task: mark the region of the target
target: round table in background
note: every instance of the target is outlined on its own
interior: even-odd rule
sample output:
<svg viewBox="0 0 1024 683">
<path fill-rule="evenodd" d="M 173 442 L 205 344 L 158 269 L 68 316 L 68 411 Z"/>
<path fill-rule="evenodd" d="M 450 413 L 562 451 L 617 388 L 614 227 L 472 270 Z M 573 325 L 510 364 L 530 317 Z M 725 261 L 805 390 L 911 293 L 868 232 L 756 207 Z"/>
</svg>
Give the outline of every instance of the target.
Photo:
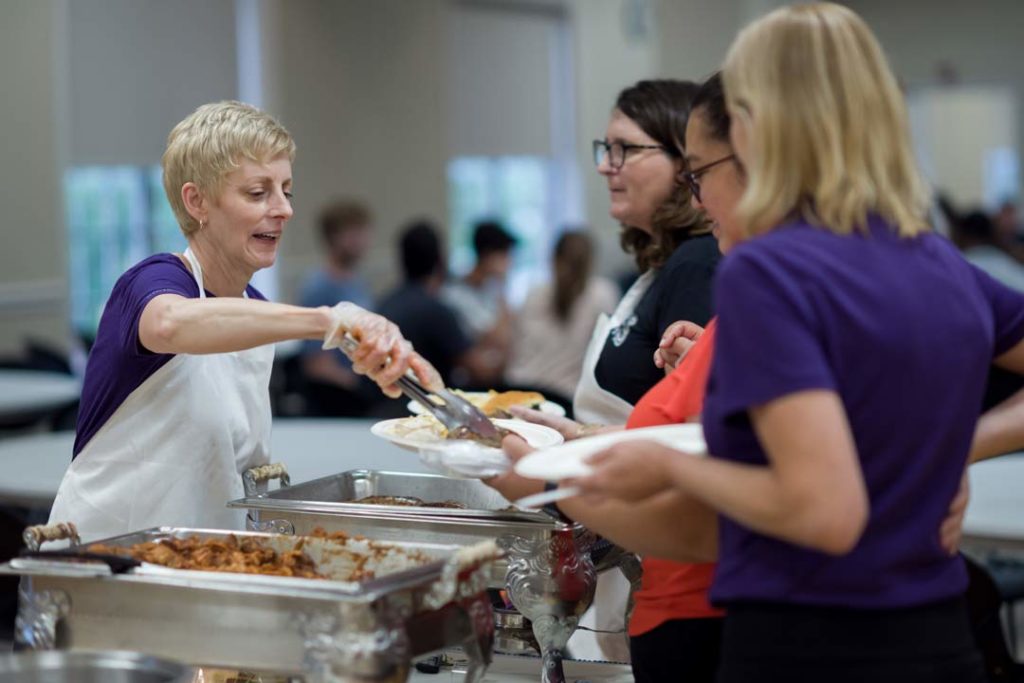
<svg viewBox="0 0 1024 683">
<path fill-rule="evenodd" d="M 353 469 L 371 469 L 410 472 L 428 472 L 415 453 L 401 449 L 371 434 L 372 420 L 352 419 L 276 419 L 273 423 L 271 441 L 271 461 L 284 463 L 293 482 L 297 483 Z M 71 459 L 74 437 L 73 432 L 54 432 L 0 439 L 0 503 L 30 506 L 49 507 Z"/>
<path fill-rule="evenodd" d="M 52 372 L 30 370 L 0 369 L 0 427 L 23 424 L 56 412 L 72 405 L 79 399 L 81 388 L 79 381 L 73 376 Z"/>
</svg>

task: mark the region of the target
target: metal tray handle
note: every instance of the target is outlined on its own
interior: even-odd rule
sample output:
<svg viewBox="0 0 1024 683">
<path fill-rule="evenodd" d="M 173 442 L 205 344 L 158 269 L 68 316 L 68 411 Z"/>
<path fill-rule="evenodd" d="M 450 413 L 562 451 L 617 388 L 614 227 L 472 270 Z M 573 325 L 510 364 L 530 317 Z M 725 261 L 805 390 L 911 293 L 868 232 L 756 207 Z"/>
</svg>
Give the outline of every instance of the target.
<svg viewBox="0 0 1024 683">
<path fill-rule="evenodd" d="M 76 526 L 70 522 L 63 522 L 50 525 L 39 525 L 27 527 L 24 531 L 22 536 L 24 544 L 29 551 L 38 551 L 43 543 L 49 541 L 70 540 L 73 545 L 79 545 L 81 541 Z"/>
<path fill-rule="evenodd" d="M 261 493 L 259 485 L 273 479 L 280 479 L 280 487 L 286 487 L 290 485 L 290 479 L 284 463 L 273 463 L 265 465 L 254 467 L 247 470 L 242 474 L 243 486 L 246 497 L 256 497 L 265 492 L 265 487 Z"/>
<path fill-rule="evenodd" d="M 494 540 L 486 540 L 460 549 L 447 561 L 440 576 L 425 597 L 425 604 L 432 609 L 436 609 L 456 599 L 480 593 L 486 586 L 485 573 L 478 570 L 484 565 L 502 557 L 504 553 Z"/>
</svg>

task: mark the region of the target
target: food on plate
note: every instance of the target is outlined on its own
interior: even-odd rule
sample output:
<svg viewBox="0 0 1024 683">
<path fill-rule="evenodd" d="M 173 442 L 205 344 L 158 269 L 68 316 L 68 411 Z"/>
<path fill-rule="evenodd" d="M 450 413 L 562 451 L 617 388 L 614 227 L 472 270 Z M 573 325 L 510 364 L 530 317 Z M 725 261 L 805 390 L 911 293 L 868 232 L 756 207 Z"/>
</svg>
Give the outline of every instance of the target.
<svg viewBox="0 0 1024 683">
<path fill-rule="evenodd" d="M 498 433 L 497 437 L 489 439 L 471 432 L 468 428 L 462 427 L 451 432 L 431 415 L 418 415 L 412 417 L 396 419 L 391 429 L 395 436 L 406 438 L 423 439 L 424 444 L 439 440 L 469 440 L 491 447 L 500 448 L 502 439 L 513 432 L 507 429 L 496 426 Z"/>
<path fill-rule="evenodd" d="M 486 392 L 470 392 L 454 389 L 453 393 L 463 398 L 478 408 L 488 417 L 505 419 L 513 417 L 507 410 L 513 406 L 520 406 L 530 408 L 540 408 L 546 401 L 545 395 L 535 391 L 523 391 L 517 390 L 501 392 L 490 390 Z M 440 405 L 444 402 L 438 397 L 431 395 L 431 400 Z"/>
<path fill-rule="evenodd" d="M 476 442 L 491 447 L 500 448 L 502 440 L 512 432 L 509 430 L 495 426 L 498 434 L 494 437 L 486 437 L 479 435 L 472 431 L 467 426 L 463 426 L 447 433 L 445 438 L 452 440 L 467 440 Z"/>
<path fill-rule="evenodd" d="M 486 400 L 479 407 L 488 417 L 507 418 L 513 417 L 507 410 L 514 406 L 537 408 L 546 401 L 544 395 L 535 391 L 513 391 L 497 392 L 492 390 L 485 395 Z"/>
</svg>

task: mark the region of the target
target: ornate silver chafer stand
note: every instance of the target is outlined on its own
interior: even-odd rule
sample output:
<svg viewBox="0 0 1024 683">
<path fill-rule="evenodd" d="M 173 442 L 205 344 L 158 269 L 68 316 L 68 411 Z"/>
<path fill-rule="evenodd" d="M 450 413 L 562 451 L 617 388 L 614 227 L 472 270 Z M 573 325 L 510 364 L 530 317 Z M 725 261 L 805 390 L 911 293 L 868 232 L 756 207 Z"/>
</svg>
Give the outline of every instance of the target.
<svg viewBox="0 0 1024 683">
<path fill-rule="evenodd" d="M 281 533 L 307 534 L 316 527 L 398 542 L 411 541 L 464 545 L 495 538 L 506 556 L 491 565 L 488 583 L 489 588 L 505 589 L 514 607 L 531 622 L 533 634 L 541 650 L 544 683 L 564 683 L 563 664 L 567 642 L 593 599 L 597 570 L 620 565 L 633 582 L 639 581 L 639 563 L 634 556 L 615 549 L 596 569 L 590 554 L 596 537 L 582 526 L 565 522 L 543 512 L 516 511 L 499 493 L 479 481 L 431 475 L 365 470 L 354 470 L 292 486 L 282 465 L 271 465 L 244 474 L 246 498 L 229 503 L 229 507 L 248 508 L 250 528 Z M 458 501 L 467 509 L 370 505 L 353 502 L 368 496 L 414 497 L 429 502 Z M 282 487 L 268 492 L 267 480 L 279 478 Z M 508 639 L 517 629 L 502 630 L 499 626 L 498 640 Z"/>
<path fill-rule="evenodd" d="M 490 660 L 493 637 L 493 614 L 485 589 L 487 564 L 501 553 L 493 543 L 462 548 L 418 542 L 391 543 L 361 540 L 340 545 L 327 539 L 235 531 L 237 537 L 255 537 L 281 553 L 299 547 L 315 561 L 319 573 L 344 579 L 313 579 L 174 569 L 144 564 L 125 573 L 112 573 L 112 566 L 55 559 L 17 559 L 0 567 L 0 573 L 23 575 L 15 637 L 21 646 L 38 650 L 131 649 L 192 664 L 306 678 L 315 683 L 373 683 L 406 681 L 412 657 L 461 645 L 471 661 L 466 680 L 480 681 Z M 124 546 L 170 538 L 225 538 L 230 531 L 159 527 L 102 541 L 105 546 Z M 25 538 L 28 549 L 38 549 L 42 541 L 72 538 L 71 549 L 87 551 L 90 544 L 78 545 L 73 526 L 27 528 Z M 347 580 L 357 566 L 375 572 L 375 578 L 358 581 Z"/>
</svg>

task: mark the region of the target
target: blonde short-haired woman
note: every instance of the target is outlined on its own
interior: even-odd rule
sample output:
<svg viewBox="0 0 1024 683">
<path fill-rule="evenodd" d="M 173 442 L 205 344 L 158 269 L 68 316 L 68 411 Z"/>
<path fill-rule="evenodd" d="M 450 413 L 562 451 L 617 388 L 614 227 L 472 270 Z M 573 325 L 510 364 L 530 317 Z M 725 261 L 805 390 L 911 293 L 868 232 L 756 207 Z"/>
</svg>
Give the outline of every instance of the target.
<svg viewBox="0 0 1024 683">
<path fill-rule="evenodd" d="M 72 463 L 65 475 L 51 513 L 51 521 L 72 521 L 86 541 L 157 525 L 241 528 L 243 519 L 224 504 L 242 494 L 240 472 L 268 462 L 270 414 L 268 386 L 275 342 L 291 339 L 322 339 L 330 347 L 347 330 L 361 341 L 353 360 L 355 369 L 371 376 L 390 396 L 398 393 L 393 383 L 410 365 L 427 385 L 440 382 L 432 368 L 416 354 L 390 321 L 343 301 L 332 307 L 306 308 L 269 302 L 249 283 L 255 271 L 273 265 L 285 226 L 291 216 L 292 163 L 296 146 L 287 130 L 266 113 L 246 104 L 227 101 L 202 106 L 171 130 L 163 160 L 165 191 L 189 245 L 183 254 L 155 254 L 132 267 L 116 282 L 104 311 L 86 370 Z"/>
<path fill-rule="evenodd" d="M 711 458 L 691 458 L 652 443 L 621 445 L 596 456 L 596 473 L 578 484 L 592 494 L 634 501 L 667 494 L 691 497 L 720 512 L 719 535 L 710 538 L 684 518 L 658 528 L 649 525 L 626 542 L 685 560 L 719 557 L 711 598 L 727 609 L 719 681 L 967 682 L 985 680 L 961 597 L 967 582 L 963 561 L 940 542 L 940 531 L 970 461 L 1024 447 L 1024 403 L 1019 397 L 978 418 L 989 364 L 1024 373 L 1024 298 L 965 262 L 952 245 L 927 229 L 923 185 L 912 159 L 904 102 L 883 53 L 866 24 L 848 8 L 828 3 L 783 7 L 744 29 L 730 49 L 723 73 L 735 154 L 746 173 L 747 188 L 721 241 L 734 244 L 716 276 L 717 337 L 702 419 Z"/>
</svg>

